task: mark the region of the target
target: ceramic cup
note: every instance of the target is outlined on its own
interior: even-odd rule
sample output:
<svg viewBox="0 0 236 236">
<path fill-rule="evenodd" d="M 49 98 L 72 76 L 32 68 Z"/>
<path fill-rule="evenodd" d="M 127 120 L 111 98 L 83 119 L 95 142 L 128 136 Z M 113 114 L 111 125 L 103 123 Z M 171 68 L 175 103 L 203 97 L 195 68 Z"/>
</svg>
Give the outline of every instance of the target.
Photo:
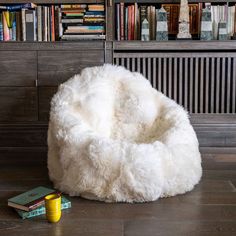
<svg viewBox="0 0 236 236">
<path fill-rule="evenodd" d="M 59 221 L 61 217 L 61 196 L 58 194 L 50 194 L 45 197 L 45 201 L 46 215 L 47 220 L 52 223 L 55 223 Z"/>
</svg>

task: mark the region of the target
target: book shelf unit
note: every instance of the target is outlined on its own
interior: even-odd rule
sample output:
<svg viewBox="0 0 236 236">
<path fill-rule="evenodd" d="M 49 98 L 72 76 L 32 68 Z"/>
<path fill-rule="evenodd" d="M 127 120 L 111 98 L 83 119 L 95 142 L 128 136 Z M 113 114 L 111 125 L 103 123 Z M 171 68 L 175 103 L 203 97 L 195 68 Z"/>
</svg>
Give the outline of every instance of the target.
<svg viewBox="0 0 236 236">
<path fill-rule="evenodd" d="M 152 41 L 145 42 L 139 41 L 115 41 L 115 4 L 122 2 L 130 4 L 136 2 L 140 4 L 179 3 L 179 0 L 69 0 L 34 0 L 35 4 L 43 4 L 104 3 L 106 11 L 106 40 L 92 41 L 67 41 L 45 42 L 0 42 L 0 109 L 5 112 L 0 113 L 0 148 L 13 147 L 26 147 L 37 148 L 46 147 L 46 137 L 48 117 L 51 97 L 56 91 L 58 85 L 80 71 L 85 67 L 107 63 L 113 63 L 117 65 L 122 65 L 134 71 L 139 71 L 145 75 L 156 88 L 177 101 L 190 111 L 191 120 L 198 135 L 201 147 L 207 152 L 209 146 L 211 150 L 235 151 L 236 137 L 235 138 L 236 125 L 236 40 L 221 41 L 179 40 L 173 40 L 164 42 Z M 223 1 L 205 0 L 189 0 L 189 3 L 209 2 L 214 3 L 220 3 L 224 2 L 236 4 L 236 0 Z M 0 0 L 0 4 L 6 4 L 29 3 L 33 1 L 25 0 Z M 13 134 L 21 139 L 12 138 Z"/>
</svg>

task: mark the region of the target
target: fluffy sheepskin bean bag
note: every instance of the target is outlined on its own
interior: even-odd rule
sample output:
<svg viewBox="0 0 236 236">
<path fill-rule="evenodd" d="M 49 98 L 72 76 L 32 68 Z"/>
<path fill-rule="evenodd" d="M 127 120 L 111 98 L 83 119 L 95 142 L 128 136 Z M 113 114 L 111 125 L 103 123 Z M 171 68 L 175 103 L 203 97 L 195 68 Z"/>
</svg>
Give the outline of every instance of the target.
<svg viewBox="0 0 236 236">
<path fill-rule="evenodd" d="M 48 163 L 49 175 L 55 187 L 72 196 L 80 196 L 90 199 L 102 200 L 109 202 L 137 202 L 154 201 L 161 197 L 166 197 L 184 193 L 193 189 L 194 185 L 198 183 L 202 175 L 201 160 L 198 142 L 196 135 L 189 121 L 187 113 L 181 106 L 161 93 L 152 88 L 148 80 L 138 73 L 131 72 L 122 67 L 109 65 L 98 67 L 86 68 L 82 72 L 61 85 L 52 100 L 48 136 Z"/>
</svg>

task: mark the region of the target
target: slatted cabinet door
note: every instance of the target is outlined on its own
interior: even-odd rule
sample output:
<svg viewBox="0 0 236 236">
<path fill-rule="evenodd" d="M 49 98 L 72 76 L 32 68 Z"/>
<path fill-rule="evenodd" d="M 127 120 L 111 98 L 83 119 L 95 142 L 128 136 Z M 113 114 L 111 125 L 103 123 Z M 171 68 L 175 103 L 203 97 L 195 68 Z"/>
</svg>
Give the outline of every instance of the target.
<svg viewBox="0 0 236 236">
<path fill-rule="evenodd" d="M 236 53 L 219 53 L 213 52 L 209 53 L 201 52 L 190 52 L 178 53 L 174 52 L 162 53 L 141 53 L 125 53 L 119 52 L 113 54 L 114 58 L 114 64 L 124 66 L 132 71 L 137 71 L 143 74 L 155 88 L 185 107 L 190 113 L 200 114 L 217 113 L 221 114 L 236 113 Z"/>
</svg>

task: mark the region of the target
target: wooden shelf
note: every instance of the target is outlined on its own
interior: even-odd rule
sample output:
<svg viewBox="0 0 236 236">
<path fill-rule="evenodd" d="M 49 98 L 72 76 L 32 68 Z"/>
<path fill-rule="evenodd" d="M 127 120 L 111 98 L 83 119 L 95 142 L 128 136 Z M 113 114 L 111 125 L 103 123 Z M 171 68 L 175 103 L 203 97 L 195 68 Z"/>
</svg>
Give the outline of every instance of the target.
<svg viewBox="0 0 236 236">
<path fill-rule="evenodd" d="M 113 49 L 116 50 L 134 50 L 138 51 L 143 50 L 159 50 L 165 51 L 169 50 L 176 51 L 183 51 L 181 50 L 188 51 L 193 50 L 208 51 L 212 50 L 223 51 L 228 50 L 232 51 L 236 51 L 236 40 L 222 41 L 201 41 L 197 40 L 181 41 L 174 40 L 172 41 L 167 41 L 163 42 L 151 41 L 147 42 L 139 41 L 114 41 L 113 45 Z"/>
<path fill-rule="evenodd" d="M 106 1 L 104 0 L 0 0 L 0 4 L 13 4 L 28 3 L 32 3 L 32 2 L 36 4 L 58 4 L 65 3 L 69 4 L 76 3 L 76 4 L 85 3 L 89 4 L 92 3 L 103 3 Z"/>
<path fill-rule="evenodd" d="M 152 3 L 152 4 L 159 3 L 180 3 L 180 0 L 114 0 L 116 4 L 117 3 L 121 2 L 130 3 L 135 3 L 135 2 L 139 3 L 143 3 L 147 4 Z M 192 3 L 206 2 L 209 3 L 209 2 L 216 3 L 222 3 L 226 2 L 224 3 L 231 2 L 236 2 L 236 0 L 218 0 L 220 1 L 214 0 L 190 0 L 187 2 Z"/>
<path fill-rule="evenodd" d="M 45 50 L 69 50 L 67 51 L 74 50 L 100 50 L 104 48 L 105 41 L 96 41 L 96 43 L 93 41 L 58 41 L 56 42 L 0 42 L 0 51 L 2 50 L 6 51 L 8 50 L 10 51 L 15 50 L 19 51 L 30 50 L 44 51 Z"/>
</svg>

